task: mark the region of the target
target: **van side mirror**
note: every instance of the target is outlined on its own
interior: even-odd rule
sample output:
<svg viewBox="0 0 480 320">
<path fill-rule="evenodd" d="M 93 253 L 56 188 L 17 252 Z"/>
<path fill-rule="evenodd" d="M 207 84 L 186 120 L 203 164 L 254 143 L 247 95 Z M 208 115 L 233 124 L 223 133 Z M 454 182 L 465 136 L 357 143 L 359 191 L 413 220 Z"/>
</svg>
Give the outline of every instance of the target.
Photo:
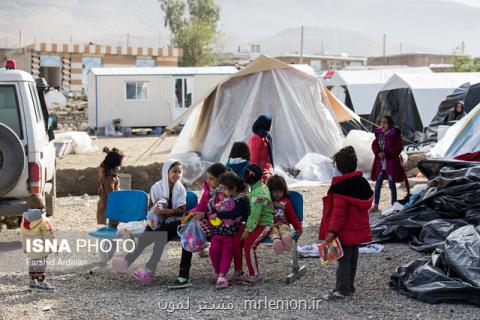
<svg viewBox="0 0 480 320">
<path fill-rule="evenodd" d="M 42 89 L 42 91 L 44 91 L 48 88 L 48 84 L 45 78 L 36 78 L 35 81 L 37 89 Z"/>
</svg>

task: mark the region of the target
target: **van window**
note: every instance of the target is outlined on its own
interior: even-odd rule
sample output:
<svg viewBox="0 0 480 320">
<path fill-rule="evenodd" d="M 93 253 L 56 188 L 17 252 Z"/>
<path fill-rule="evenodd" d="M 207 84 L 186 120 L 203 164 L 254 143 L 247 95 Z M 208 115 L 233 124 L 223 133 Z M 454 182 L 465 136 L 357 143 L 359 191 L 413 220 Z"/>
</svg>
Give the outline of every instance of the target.
<svg viewBox="0 0 480 320">
<path fill-rule="evenodd" d="M 36 88 L 33 84 L 29 84 L 29 87 L 33 105 L 34 107 L 37 123 L 42 123 L 43 126 L 44 124 L 43 114 L 42 111 L 41 106 Z"/>
<path fill-rule="evenodd" d="M 22 130 L 20 119 L 20 113 L 17 94 L 16 95 L 16 90 L 14 85 L 0 85 L 0 122 L 6 124 L 10 128 L 17 134 L 20 139 L 23 139 L 23 135 Z"/>
</svg>

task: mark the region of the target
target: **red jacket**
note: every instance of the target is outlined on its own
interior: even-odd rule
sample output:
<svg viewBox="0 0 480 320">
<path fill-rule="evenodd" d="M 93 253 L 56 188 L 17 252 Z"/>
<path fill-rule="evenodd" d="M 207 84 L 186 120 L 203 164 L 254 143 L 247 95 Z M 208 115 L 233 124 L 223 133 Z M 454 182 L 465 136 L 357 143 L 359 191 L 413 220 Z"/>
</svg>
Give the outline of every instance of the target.
<svg viewBox="0 0 480 320">
<path fill-rule="evenodd" d="M 264 180 L 264 183 L 272 174 L 272 167 L 270 161 L 270 157 L 268 147 L 268 140 L 266 137 L 262 137 L 256 133 L 252 133 L 248 143 L 250 148 L 251 156 L 250 163 L 257 164 L 261 168 Z"/>
<path fill-rule="evenodd" d="M 273 206 L 275 211 L 274 220 L 274 224 L 283 224 L 292 225 L 295 231 L 302 233 L 302 227 L 301 223 L 298 218 L 288 197 L 284 197 L 278 200 L 273 200 Z"/>
<path fill-rule="evenodd" d="M 368 211 L 372 204 L 373 197 L 373 193 L 367 180 L 363 178 L 360 170 L 352 173 L 334 177 L 332 180 L 332 184 L 327 194 L 323 199 L 323 214 L 320 226 L 319 239 L 323 241 L 329 232 L 335 233 L 342 243 L 346 245 L 357 245 L 368 242 L 372 240 Z"/>
</svg>

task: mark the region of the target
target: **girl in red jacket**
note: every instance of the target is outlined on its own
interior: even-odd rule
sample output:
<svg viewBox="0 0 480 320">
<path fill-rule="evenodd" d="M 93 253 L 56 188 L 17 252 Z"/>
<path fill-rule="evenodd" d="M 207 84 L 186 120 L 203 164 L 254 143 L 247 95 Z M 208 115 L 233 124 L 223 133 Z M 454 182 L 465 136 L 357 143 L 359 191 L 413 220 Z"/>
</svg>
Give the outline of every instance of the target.
<svg viewBox="0 0 480 320">
<path fill-rule="evenodd" d="M 273 151 L 272 138 L 269 132 L 271 128 L 272 119 L 265 115 L 261 115 L 254 123 L 252 127 L 253 132 L 249 139 L 248 143 L 251 153 L 250 163 L 258 165 L 261 169 L 262 173 L 262 181 L 265 183 L 272 174 L 273 168 Z"/>
<path fill-rule="evenodd" d="M 371 234 L 368 211 L 372 203 L 373 193 L 367 180 L 362 176 L 362 172 L 356 171 L 357 165 L 357 159 L 354 148 L 349 146 L 342 149 L 334 155 L 334 163 L 342 175 L 334 177 L 326 197 L 323 198 L 323 214 L 320 228 L 319 239 L 324 241 L 331 242 L 335 236 L 339 238 L 344 253 L 343 257 L 338 260 L 338 264 L 336 278 L 336 288 L 329 295 L 329 300 L 341 300 L 348 296 L 353 295 L 355 291 L 354 282 L 358 259 L 359 249 L 359 245 L 371 241 Z"/>
<path fill-rule="evenodd" d="M 290 251 L 292 248 L 292 241 L 290 227 L 292 225 L 296 234 L 296 238 L 299 238 L 302 233 L 302 226 L 293 208 L 288 196 L 288 188 L 285 179 L 278 175 L 274 175 L 267 181 L 267 187 L 269 188 L 272 199 L 272 203 L 275 211 L 274 216 L 274 224 L 269 235 L 273 242 L 273 249 L 276 255 L 280 255 L 283 251 Z"/>
</svg>

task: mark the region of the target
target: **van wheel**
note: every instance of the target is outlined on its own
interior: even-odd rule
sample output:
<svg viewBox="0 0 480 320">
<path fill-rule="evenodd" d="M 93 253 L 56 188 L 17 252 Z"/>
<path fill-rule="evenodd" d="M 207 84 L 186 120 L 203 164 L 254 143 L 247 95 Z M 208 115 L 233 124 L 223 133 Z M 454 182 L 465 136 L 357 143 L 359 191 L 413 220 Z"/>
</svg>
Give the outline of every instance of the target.
<svg viewBox="0 0 480 320">
<path fill-rule="evenodd" d="M 14 131 L 0 122 L 0 196 L 4 195 L 12 190 L 17 184 L 23 172 L 25 160 L 25 152 L 22 143 Z"/>
<path fill-rule="evenodd" d="M 51 194 L 46 195 L 45 199 L 46 205 L 46 214 L 48 217 L 53 215 L 56 209 L 56 174 L 55 172 L 51 181 L 52 185 L 52 189 L 50 193 Z"/>
</svg>

